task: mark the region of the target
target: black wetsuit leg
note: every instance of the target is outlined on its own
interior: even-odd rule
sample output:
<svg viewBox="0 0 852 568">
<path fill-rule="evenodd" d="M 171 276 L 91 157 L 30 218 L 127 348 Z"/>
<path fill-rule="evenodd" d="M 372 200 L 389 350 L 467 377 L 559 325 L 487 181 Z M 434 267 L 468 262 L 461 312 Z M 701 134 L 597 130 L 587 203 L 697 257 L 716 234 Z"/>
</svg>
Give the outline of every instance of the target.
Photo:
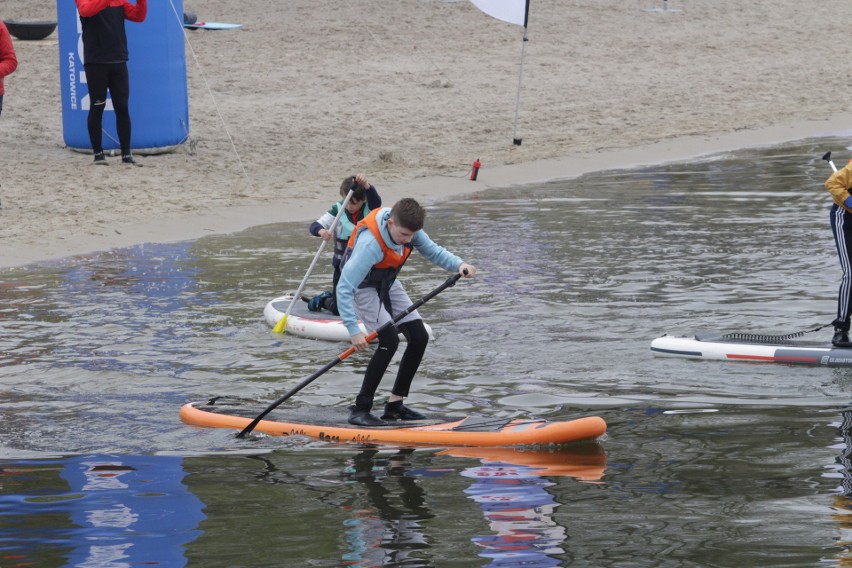
<svg viewBox="0 0 852 568">
<path fill-rule="evenodd" d="M 429 335 L 422 320 L 417 319 L 399 325 L 399 331 L 405 336 L 407 344 L 401 360 L 396 380 L 392 390 L 392 394 L 403 397 L 407 397 L 412 383 L 424 355 L 429 339 Z"/>
<path fill-rule="evenodd" d="M 335 267 L 334 271 L 333 278 L 332 296 L 324 300 L 323 307 L 335 315 L 339 316 L 339 313 L 337 305 L 336 292 L 337 285 L 339 281 L 341 273 L 339 267 Z"/>
<path fill-rule="evenodd" d="M 355 405 L 358 409 L 368 410 L 372 408 L 375 393 L 399 345 L 398 330 L 393 326 L 389 326 L 378 334 L 379 344 L 368 365 L 359 394 L 356 398 Z"/>
<path fill-rule="evenodd" d="M 90 108 L 87 120 L 87 124 L 90 140 L 94 153 L 99 153 L 103 151 L 102 142 L 102 129 L 103 115 L 106 105 L 107 90 L 109 91 L 116 117 L 116 128 L 122 155 L 130 155 L 131 128 L 129 112 L 129 74 L 125 62 L 104 64 L 89 64 L 85 66 L 90 99 Z"/>
<path fill-rule="evenodd" d="M 834 203 L 832 207 L 830 216 L 831 226 L 842 270 L 842 276 L 838 294 L 838 303 L 837 318 L 833 323 L 836 328 L 848 331 L 850 327 L 850 306 L 852 306 L 852 215 Z"/>
</svg>

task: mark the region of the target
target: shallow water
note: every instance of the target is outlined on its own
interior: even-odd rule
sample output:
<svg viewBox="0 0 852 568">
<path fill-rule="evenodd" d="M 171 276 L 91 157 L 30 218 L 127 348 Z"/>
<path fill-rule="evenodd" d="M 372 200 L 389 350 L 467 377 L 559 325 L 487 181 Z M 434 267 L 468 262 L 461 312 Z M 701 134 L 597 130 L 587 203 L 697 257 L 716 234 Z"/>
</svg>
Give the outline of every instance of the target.
<svg viewBox="0 0 852 568">
<path fill-rule="evenodd" d="M 181 425 L 177 409 L 186 402 L 223 394 L 271 402 L 346 349 L 343 345 L 274 335 L 261 318 L 265 302 L 297 287 L 318 245 L 302 225 L 278 224 L 186 243 L 147 245 L 0 272 L 0 565 L 75 566 L 186 565 L 225 566 L 781 566 L 836 565 L 850 561 L 849 542 L 852 369 L 654 359 L 648 345 L 658 335 L 701 329 L 779 334 L 813 329 L 833 320 L 840 272 L 828 224 L 825 151 L 844 152 L 845 139 L 818 139 L 644 169 L 608 171 L 571 180 L 481 192 L 429 207 L 426 232 L 479 267 L 477 278 L 445 291 L 420 310 L 436 332 L 414 387 L 411 405 L 424 411 L 563 419 L 596 413 L 608 421 L 609 433 L 601 442 L 538 450 L 359 448 L 288 438 L 235 439 L 232 432 Z M 369 355 L 356 354 L 318 379 L 285 405 L 345 408 L 352 400 Z M 443 283 L 444 273 L 415 257 L 402 274 L 413 298 Z M 315 292 L 331 280 L 325 261 L 309 282 Z M 807 335 L 827 340 L 829 329 Z"/>
</svg>

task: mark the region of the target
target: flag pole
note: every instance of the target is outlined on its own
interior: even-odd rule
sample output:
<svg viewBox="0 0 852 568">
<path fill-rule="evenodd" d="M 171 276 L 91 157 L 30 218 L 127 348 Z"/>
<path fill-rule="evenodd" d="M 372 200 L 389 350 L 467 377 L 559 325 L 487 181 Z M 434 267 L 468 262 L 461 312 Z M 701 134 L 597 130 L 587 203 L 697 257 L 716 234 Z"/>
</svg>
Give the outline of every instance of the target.
<svg viewBox="0 0 852 568">
<path fill-rule="evenodd" d="M 520 146 L 523 139 L 517 136 L 517 124 L 519 115 L 521 88 L 522 84 L 525 50 L 525 46 L 528 39 L 527 30 L 529 7 L 530 0 L 526 0 L 525 4 L 524 21 L 523 27 L 524 27 L 520 60 L 519 80 L 516 98 L 516 105 L 513 128 L 513 144 Z"/>
</svg>

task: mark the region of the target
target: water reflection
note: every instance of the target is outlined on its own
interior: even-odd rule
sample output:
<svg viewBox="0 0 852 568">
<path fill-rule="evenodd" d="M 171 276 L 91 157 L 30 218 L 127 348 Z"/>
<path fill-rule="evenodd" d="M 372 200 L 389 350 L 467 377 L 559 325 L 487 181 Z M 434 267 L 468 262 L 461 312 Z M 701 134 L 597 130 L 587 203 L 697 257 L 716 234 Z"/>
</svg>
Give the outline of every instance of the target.
<svg viewBox="0 0 852 568">
<path fill-rule="evenodd" d="M 180 457 L 148 456 L 88 455 L 51 460 L 0 462 L 3 493 L 0 497 L 0 514 L 3 530 L 0 534 L 0 566 L 50 566 L 127 568 L 141 564 L 156 564 L 166 566 L 185 566 L 184 547 L 198 536 L 198 525 L 204 517 L 201 502 L 181 483 L 185 475 Z"/>
<path fill-rule="evenodd" d="M 494 535 L 472 537 L 472 541 L 483 548 L 481 556 L 491 561 L 485 566 L 528 566 L 532 567 L 561 566 L 562 562 L 557 556 L 565 552 L 563 546 L 568 536 L 566 529 L 554 520 L 553 513 L 560 504 L 546 488 L 555 485 L 548 477 L 564 475 L 588 482 L 601 480 L 605 470 L 606 457 L 598 444 L 585 444 L 556 452 L 535 452 L 512 449 L 459 448 L 443 452 L 450 455 L 479 456 L 483 464 L 463 470 L 460 475 L 476 480 L 464 493 L 478 504 Z"/>
<path fill-rule="evenodd" d="M 832 503 L 832 517 L 836 522 L 840 531 L 836 544 L 830 548 L 834 551 L 833 556 L 841 566 L 852 566 L 852 407 L 841 411 L 839 423 L 834 424 L 837 428 L 839 436 L 838 443 L 831 447 L 839 452 L 835 458 L 835 462 L 829 466 L 822 476 L 837 481 L 836 494 Z"/>
<path fill-rule="evenodd" d="M 464 492 L 478 507 L 492 534 L 472 536 L 470 541 L 481 548 L 480 556 L 488 560 L 487 566 L 560 566 L 567 530 L 553 519 L 553 512 L 560 504 L 546 488 L 554 485 L 551 477 L 569 477 L 589 483 L 602 479 L 606 465 L 606 456 L 599 444 L 589 443 L 551 450 L 523 450 L 508 448 L 453 448 L 439 452 L 439 455 L 479 459 L 479 465 L 463 468 L 457 475 L 474 481 Z M 343 479 L 355 483 L 351 496 L 342 506 L 351 516 L 344 523 L 348 551 L 342 557 L 346 565 L 366 568 L 378 566 L 434 566 L 430 555 L 422 552 L 430 548 L 431 540 L 428 535 L 428 521 L 436 516 L 429 507 L 422 479 L 456 475 L 455 467 L 418 467 L 411 463 L 412 449 L 402 449 L 389 455 L 387 450 L 367 449 L 352 458 L 351 463 L 343 472 Z"/>
<path fill-rule="evenodd" d="M 424 488 L 415 480 L 418 475 L 440 475 L 451 472 L 429 468 L 419 470 L 413 469 L 408 459 L 414 450 L 404 449 L 390 456 L 382 455 L 375 449 L 367 449 L 352 458 L 352 465 L 346 468 L 342 475 L 345 480 L 354 483 L 349 499 L 343 504 L 343 509 L 352 515 L 344 523 L 344 533 L 348 551 L 342 557 L 346 566 L 368 567 L 396 565 L 417 566 L 427 566 L 432 564 L 417 556 L 419 551 L 429 548 L 429 540 L 423 531 L 423 522 L 434 517 L 426 504 Z"/>
</svg>

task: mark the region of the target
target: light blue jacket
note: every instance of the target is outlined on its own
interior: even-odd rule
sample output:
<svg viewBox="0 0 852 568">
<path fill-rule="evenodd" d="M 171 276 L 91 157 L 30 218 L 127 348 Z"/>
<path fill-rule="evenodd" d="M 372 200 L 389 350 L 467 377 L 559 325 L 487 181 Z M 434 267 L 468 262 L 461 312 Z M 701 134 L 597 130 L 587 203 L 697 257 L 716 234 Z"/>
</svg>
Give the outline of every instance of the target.
<svg viewBox="0 0 852 568">
<path fill-rule="evenodd" d="M 384 257 L 381 246 L 369 230 L 362 230 L 358 236 L 350 256 L 344 266 L 336 290 L 338 309 L 343 322 L 351 336 L 360 333 L 354 308 L 354 294 L 359 285 L 363 282 L 374 265 L 382 261 Z M 430 261 L 448 271 L 458 271 L 464 261 L 430 239 L 424 230 L 415 232 L 411 242 L 413 248 Z M 398 245 L 392 240 L 387 227 L 387 221 L 390 216 L 391 208 L 383 208 L 377 212 L 377 222 L 386 246 L 401 255 L 404 251 L 404 245 Z"/>
</svg>

